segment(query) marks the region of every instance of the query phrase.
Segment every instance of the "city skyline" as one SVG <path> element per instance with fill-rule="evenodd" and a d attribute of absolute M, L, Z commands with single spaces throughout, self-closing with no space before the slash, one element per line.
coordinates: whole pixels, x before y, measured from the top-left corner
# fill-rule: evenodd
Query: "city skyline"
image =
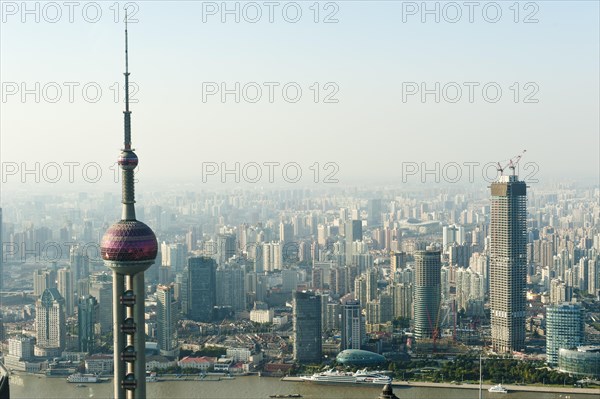
<path fill-rule="evenodd" d="M 392 384 L 411 397 L 460 397 L 466 387 L 531 399 L 543 384 L 546 396 L 597 395 L 600 391 L 600 91 L 600 3 L 584 1 L 434 2 L 351 1 L 299 2 L 0 2 L 0 15 L 0 399 L 27 397 L 108 397 L 134 399 L 158 397 L 219 397 L 394 398 Z"/>

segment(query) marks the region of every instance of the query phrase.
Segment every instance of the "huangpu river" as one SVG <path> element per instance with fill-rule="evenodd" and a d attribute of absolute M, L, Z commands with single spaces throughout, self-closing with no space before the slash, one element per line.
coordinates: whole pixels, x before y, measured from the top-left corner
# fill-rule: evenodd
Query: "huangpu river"
<path fill-rule="evenodd" d="M 282 394 L 299 394 L 306 399 L 377 399 L 383 386 L 317 384 L 306 382 L 290 382 L 270 377 L 244 376 L 230 380 L 212 381 L 168 381 L 147 383 L 147 398 L 163 398 L 250 399 L 268 399 L 269 395 Z M 40 376 L 24 374 L 13 374 L 10 378 L 11 398 L 112 398 L 112 382 L 87 384 L 83 387 L 67 382 L 65 378 L 48 378 Z M 399 398 L 424 399 L 465 399 L 478 397 L 478 390 L 451 388 L 394 387 L 394 392 Z M 595 396 L 589 395 L 530 392 L 509 392 L 508 399 L 589 399 Z M 507 396 L 483 391 L 483 398 L 506 398 Z"/>

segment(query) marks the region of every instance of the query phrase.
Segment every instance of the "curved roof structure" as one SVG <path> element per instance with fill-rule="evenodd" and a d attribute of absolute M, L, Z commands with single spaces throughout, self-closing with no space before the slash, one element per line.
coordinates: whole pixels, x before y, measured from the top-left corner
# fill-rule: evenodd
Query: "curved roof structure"
<path fill-rule="evenodd" d="M 348 349 L 339 353 L 336 358 L 336 362 L 346 365 L 354 365 L 358 366 L 367 365 L 374 365 L 381 364 L 385 362 L 385 357 L 376 353 L 368 351 L 355 349 Z"/>

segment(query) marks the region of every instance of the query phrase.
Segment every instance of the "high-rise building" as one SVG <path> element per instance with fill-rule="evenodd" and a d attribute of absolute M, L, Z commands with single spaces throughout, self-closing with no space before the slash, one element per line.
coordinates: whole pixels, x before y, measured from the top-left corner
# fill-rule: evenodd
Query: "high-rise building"
<path fill-rule="evenodd" d="M 37 269 L 33 274 L 33 291 L 34 296 L 41 296 L 46 289 L 51 288 L 56 288 L 56 273 L 54 270 L 44 269 Z"/>
<path fill-rule="evenodd" d="M 35 319 L 36 327 L 36 347 L 38 355 L 51 357 L 59 355 L 64 350 L 66 334 L 65 305 L 65 301 L 56 288 L 47 288 L 36 302 L 36 315 Z"/>
<path fill-rule="evenodd" d="M 558 304 L 571 301 L 572 297 L 572 287 L 567 285 L 563 280 L 559 278 L 551 279 L 550 286 L 550 304 Z"/>
<path fill-rule="evenodd" d="M 65 308 L 66 316 L 69 317 L 74 314 L 74 289 L 71 270 L 66 268 L 62 268 L 58 270 L 57 279 L 57 288 L 58 290 L 65 300 Z"/>
<path fill-rule="evenodd" d="M 393 312 L 393 299 L 391 295 L 383 293 L 379 297 L 380 307 L 379 311 L 380 311 L 379 317 L 380 323 L 385 323 L 390 322 L 394 319 Z"/>
<path fill-rule="evenodd" d="M 176 243 L 168 244 L 164 241 L 161 245 L 161 266 L 169 268 L 170 272 L 174 275 L 174 274 L 182 271 L 185 266 L 185 262 L 186 248 L 184 244 L 180 243 Z"/>
<path fill-rule="evenodd" d="M 281 244 L 278 242 L 272 242 L 270 243 L 264 243 L 262 247 L 263 265 L 263 272 L 271 272 L 275 270 L 281 270 L 283 261 Z"/>
<path fill-rule="evenodd" d="M 395 252 L 391 254 L 390 263 L 390 271 L 392 280 L 396 272 L 406 267 L 406 252 Z"/>
<path fill-rule="evenodd" d="M 282 291 L 285 292 L 290 293 L 296 290 L 296 288 L 300 280 L 299 273 L 297 269 L 285 269 L 281 271 L 282 281 Z"/>
<path fill-rule="evenodd" d="M 113 282 L 114 368 L 114 397 L 118 399 L 131 398 L 136 399 L 146 398 L 145 327 L 145 292 L 144 273 L 155 261 L 158 250 L 158 243 L 155 235 L 150 227 L 136 219 L 134 192 L 134 171 L 138 163 L 138 158 L 131 146 L 131 112 L 129 108 L 129 84 L 127 34 L 127 28 L 125 28 L 125 59 L 126 63 L 125 80 L 124 143 L 118 162 L 122 172 L 122 211 L 121 220 L 112 225 L 106 232 L 101 241 L 101 255 L 105 263 L 112 271 Z"/>
<path fill-rule="evenodd" d="M 414 324 L 415 336 L 418 338 L 433 338 L 434 334 L 439 337 L 439 323 L 441 292 L 441 255 L 440 251 L 435 250 L 415 251 L 414 290 Z"/>
<path fill-rule="evenodd" d="M 362 241 L 363 237 L 362 224 L 362 220 L 352 220 L 351 223 L 351 242 L 358 241 Z"/>
<path fill-rule="evenodd" d="M 8 341 L 8 354 L 20 360 L 25 361 L 30 361 L 34 359 L 34 353 L 35 339 L 30 336 L 23 336 L 19 336 L 11 337 Z"/>
<path fill-rule="evenodd" d="M 546 353 L 547 363 L 551 365 L 558 365 L 559 349 L 572 349 L 584 344 L 584 322 L 585 320 L 583 307 L 579 304 L 575 303 L 564 303 L 560 304 L 546 306 Z"/>
<path fill-rule="evenodd" d="M 518 181 L 516 175 L 501 176 L 498 182 L 491 183 L 490 264 L 490 291 L 492 347 L 496 353 L 505 353 L 525 349 L 526 288 L 526 246 L 527 242 L 526 219 L 526 182 Z"/>
<path fill-rule="evenodd" d="M 369 227 L 380 226 L 382 223 L 382 216 L 381 218 L 382 210 L 382 199 L 370 199 L 368 202 L 368 206 L 367 210 L 368 214 L 368 223 Z"/>
<path fill-rule="evenodd" d="M 246 307 L 244 279 L 244 271 L 239 265 L 227 265 L 225 266 L 218 266 L 216 273 L 216 306 L 229 306 L 235 311 L 243 311 Z"/>
<path fill-rule="evenodd" d="M 172 356 L 176 355 L 177 343 L 177 309 L 178 305 L 174 297 L 174 284 L 169 285 L 158 285 L 156 293 L 157 299 L 156 315 L 157 319 L 157 330 L 158 346 L 161 354 L 167 356 Z"/>
<path fill-rule="evenodd" d="M 85 279 L 89 277 L 89 258 L 85 252 L 84 254 L 83 248 L 77 245 L 71 247 L 70 252 L 70 269 L 72 273 L 72 277 L 74 285 L 80 280 Z M 82 295 L 78 291 L 78 294 Z"/>
<path fill-rule="evenodd" d="M 294 339 L 293 346 L 293 352 L 294 360 L 301 363 L 320 363 L 322 359 L 322 341 L 321 310 L 321 296 L 310 292 L 299 292 L 297 291 L 293 293 L 293 335 Z"/>
<path fill-rule="evenodd" d="M 203 322 L 212 322 L 214 315 L 214 308 L 216 304 L 216 261 L 209 257 L 192 257 L 188 259 L 188 317 L 193 320 Z"/>
<path fill-rule="evenodd" d="M 78 341 L 79 351 L 90 353 L 94 351 L 96 339 L 96 324 L 98 323 L 99 313 L 99 304 L 95 297 L 91 296 L 88 296 L 79 300 L 78 307 Z"/>
<path fill-rule="evenodd" d="M 340 330 L 341 326 L 340 325 L 341 320 L 342 308 L 340 304 L 335 302 L 333 303 L 327 303 L 326 320 L 325 326 L 323 326 L 323 330 Z"/>
<path fill-rule="evenodd" d="M 282 222 L 281 222 L 279 226 L 279 239 L 282 244 L 283 244 L 284 248 L 286 244 L 289 244 L 293 242 L 294 238 L 294 225 L 290 223 Z"/>
<path fill-rule="evenodd" d="M 370 268 L 366 273 L 366 297 L 367 301 L 371 301 L 377 299 L 377 286 L 378 276 L 376 268 Z"/>
<path fill-rule="evenodd" d="M 600 293 L 600 258 L 596 257 L 595 259 L 589 259 L 588 264 L 588 274 L 587 283 L 588 293 L 597 297 Z"/>
<path fill-rule="evenodd" d="M 365 275 L 360 275 L 355 278 L 354 283 L 354 298 L 359 301 L 362 308 L 365 308 L 368 301 L 367 294 L 367 284 Z"/>
<path fill-rule="evenodd" d="M 346 262 L 350 262 L 352 259 L 352 257 L 355 253 L 353 245 L 354 241 L 362 241 L 363 237 L 362 226 L 362 220 L 351 220 L 345 228 L 346 235 L 345 244 Z"/>
<path fill-rule="evenodd" d="M 88 294 L 94 297 L 102 310 L 100 313 L 97 321 L 100 325 L 100 331 L 103 335 L 113 330 L 113 310 L 114 308 L 113 303 L 114 299 L 113 292 L 113 282 L 105 280 L 110 276 L 103 274 L 98 275 L 92 275 L 91 283 L 89 285 Z M 80 294 L 80 297 L 86 297 Z"/>
<path fill-rule="evenodd" d="M 348 301 L 342 305 L 342 319 L 341 326 L 342 330 L 341 345 L 341 350 L 350 349 L 360 349 L 365 336 L 365 323 L 364 318 L 361 313 L 361 307 L 359 302 L 352 300 L 353 301 Z"/>
<path fill-rule="evenodd" d="M 217 257 L 218 265 L 223 265 L 232 257 L 236 254 L 236 236 L 232 234 L 219 234 L 217 237 Z"/>

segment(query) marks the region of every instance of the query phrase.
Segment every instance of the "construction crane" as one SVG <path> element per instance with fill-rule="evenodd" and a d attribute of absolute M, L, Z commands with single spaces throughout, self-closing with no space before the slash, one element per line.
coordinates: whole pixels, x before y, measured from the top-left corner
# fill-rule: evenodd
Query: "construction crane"
<path fill-rule="evenodd" d="M 515 175 L 515 172 L 516 166 L 526 151 L 527 150 L 523 150 L 521 153 L 514 157 L 508 160 L 508 162 L 506 165 L 502 166 L 500 162 L 497 163 L 497 169 L 500 173 L 500 176 L 502 176 L 505 169 L 508 168 L 512 170 L 512 175 Z"/>

